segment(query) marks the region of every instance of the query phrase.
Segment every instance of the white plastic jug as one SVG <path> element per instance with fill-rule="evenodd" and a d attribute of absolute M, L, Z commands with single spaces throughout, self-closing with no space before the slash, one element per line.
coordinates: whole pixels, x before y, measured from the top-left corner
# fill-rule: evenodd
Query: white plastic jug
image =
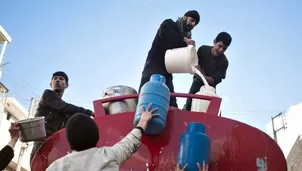
<path fill-rule="evenodd" d="M 188 73 L 193 74 L 195 73 L 192 68 L 192 66 L 197 66 L 198 64 L 198 58 L 196 50 L 194 46 L 192 45 L 188 45 L 190 46 L 180 48 L 170 49 L 166 51 L 165 56 L 165 65 L 168 72 L 169 73 Z"/>
<path fill-rule="evenodd" d="M 197 99 L 193 98 L 192 100 L 191 111 L 198 112 L 206 112 L 208 108 L 210 101 L 201 99 Z M 205 85 L 201 87 L 199 92 L 195 93 L 198 95 L 203 95 L 207 96 L 218 97 L 216 93 L 215 94 L 215 89 L 214 87 Z"/>

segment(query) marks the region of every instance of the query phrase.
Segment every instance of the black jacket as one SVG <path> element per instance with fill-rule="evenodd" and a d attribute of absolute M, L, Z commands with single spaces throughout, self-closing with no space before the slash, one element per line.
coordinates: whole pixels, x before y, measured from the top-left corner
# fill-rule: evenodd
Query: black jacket
<path fill-rule="evenodd" d="M 5 169 L 13 158 L 14 156 L 14 150 L 8 145 L 6 145 L 0 152 L 0 169 L 1 171 Z"/>
<path fill-rule="evenodd" d="M 199 61 L 199 65 L 204 71 L 206 75 L 212 77 L 214 80 L 214 85 L 211 86 L 215 87 L 223 80 L 221 79 L 225 79 L 229 63 L 227 57 L 223 54 L 219 56 L 215 57 L 212 56 L 211 53 L 212 46 L 210 46 L 204 45 L 200 47 L 197 52 Z M 196 73 L 194 76 L 194 80 L 200 82 L 201 85 L 204 85 L 200 78 Z"/>
<path fill-rule="evenodd" d="M 172 77 L 172 74 L 170 74 L 166 71 L 165 62 L 165 54 L 168 49 L 178 48 L 182 47 L 186 47 L 187 45 L 184 41 L 184 36 L 181 32 L 176 22 L 175 22 L 171 19 L 167 19 L 162 22 L 162 23 L 159 28 L 154 39 L 150 50 L 149 51 L 148 55 L 143 72 L 143 76 L 145 76 L 149 77 L 153 74 L 157 73 L 162 75 L 166 77 Z"/>
<path fill-rule="evenodd" d="M 92 115 L 92 111 L 67 103 L 60 98 L 54 91 L 50 90 L 45 90 L 39 103 L 37 110 L 36 117 L 40 116 L 44 116 L 45 118 L 45 124 L 47 136 L 48 137 L 59 130 L 65 127 L 65 125 L 70 116 L 76 113 L 84 113 L 90 116 Z"/>

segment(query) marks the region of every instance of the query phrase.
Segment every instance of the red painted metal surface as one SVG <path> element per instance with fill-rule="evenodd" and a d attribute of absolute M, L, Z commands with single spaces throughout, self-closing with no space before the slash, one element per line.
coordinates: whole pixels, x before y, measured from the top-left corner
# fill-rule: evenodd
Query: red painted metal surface
<path fill-rule="evenodd" d="M 174 170 L 176 164 L 179 142 L 181 134 L 186 131 L 186 125 L 191 122 L 201 122 L 207 126 L 206 132 L 209 136 L 211 140 L 211 154 L 209 171 L 254 171 L 258 170 L 263 171 L 286 171 L 286 161 L 282 152 L 278 145 L 266 134 L 258 129 L 243 123 L 233 120 L 217 116 L 221 102 L 220 98 L 195 95 L 173 93 L 178 97 L 190 97 L 202 99 L 207 99 L 211 101 L 207 113 L 202 113 L 183 111 L 176 108 L 170 108 L 165 131 L 160 136 L 144 136 L 139 150 L 121 167 L 120 171 L 140 171 L 144 170 L 155 171 L 165 171 Z M 123 98 L 137 98 L 137 95 L 128 95 L 114 98 L 98 100 L 94 102 L 95 112 L 96 116 L 95 120 L 99 128 L 100 136 L 100 140 L 97 146 L 110 146 L 121 140 L 125 136 L 133 129 L 133 122 L 134 112 L 112 115 L 106 115 L 101 104 L 102 103 Z M 65 155 L 70 149 L 65 136 L 65 128 L 50 137 L 37 153 L 33 160 L 31 167 L 31 171 L 43 171 L 55 160 Z M 262 166 L 266 164 L 266 169 Z"/>

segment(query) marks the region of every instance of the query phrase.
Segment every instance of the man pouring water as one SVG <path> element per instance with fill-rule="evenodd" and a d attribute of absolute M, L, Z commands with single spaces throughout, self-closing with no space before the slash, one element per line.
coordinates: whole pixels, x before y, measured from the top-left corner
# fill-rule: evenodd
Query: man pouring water
<path fill-rule="evenodd" d="M 171 19 L 167 19 L 162 22 L 158 30 L 154 39 L 150 50 L 149 51 L 145 64 L 142 74 L 141 81 L 139 88 L 140 93 L 141 88 L 145 83 L 149 81 L 151 75 L 156 74 L 160 74 L 166 77 L 166 84 L 169 88 L 170 92 L 174 92 L 173 79 L 172 75 L 167 72 L 165 65 L 165 54 L 168 49 L 171 49 L 185 47 L 189 45 L 195 45 L 195 41 L 191 39 L 191 30 L 199 23 L 200 17 L 198 11 L 192 10 L 185 13 L 182 17 L 178 18 L 176 22 Z M 171 97 L 170 102 L 170 106 L 178 107 L 176 101 L 176 97 Z"/>

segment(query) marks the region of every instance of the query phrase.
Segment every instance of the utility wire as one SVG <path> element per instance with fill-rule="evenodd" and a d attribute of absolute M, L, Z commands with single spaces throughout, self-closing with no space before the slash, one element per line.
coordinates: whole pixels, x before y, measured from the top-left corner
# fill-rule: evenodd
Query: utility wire
<path fill-rule="evenodd" d="M 28 86 L 28 87 L 33 88 L 32 85 L 31 85 L 27 82 L 19 77 L 10 70 L 11 69 L 6 68 L 5 71 L 9 73 L 11 74 L 9 75 L 13 75 L 11 76 L 15 77 Z"/>
<path fill-rule="evenodd" d="M 17 94 L 22 94 L 26 97 L 30 97 L 35 95 L 25 87 L 21 85 L 23 84 L 17 83 L 16 83 L 14 79 L 8 75 L 6 74 L 2 75 L 4 76 L 3 78 L 3 82 L 7 83 L 11 86 L 8 86 L 10 91 L 17 92 L 19 93 Z"/>
<path fill-rule="evenodd" d="M 19 84 L 22 88 L 31 93 L 35 96 L 38 94 L 35 92 L 33 87 L 23 80 L 15 75 L 9 72 L 4 72 L 2 73 L 10 79 L 14 81 Z"/>

